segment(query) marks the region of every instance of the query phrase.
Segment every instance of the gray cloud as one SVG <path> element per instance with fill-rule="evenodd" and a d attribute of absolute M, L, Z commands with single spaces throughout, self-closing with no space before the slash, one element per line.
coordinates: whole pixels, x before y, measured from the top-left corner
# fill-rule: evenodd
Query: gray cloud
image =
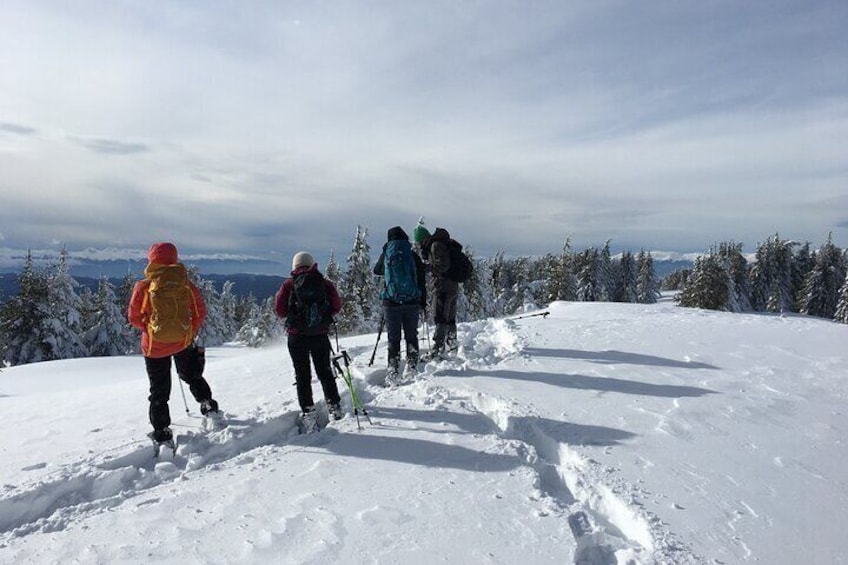
<path fill-rule="evenodd" d="M 20 135 L 32 135 L 37 133 L 37 130 L 34 128 L 18 124 L 12 123 L 0 123 L 0 132 L 4 131 L 7 132 Z"/>
<path fill-rule="evenodd" d="M 39 136 L 7 137 L 0 147 L 2 225 L 10 245 L 34 246 L 33 237 L 95 247 L 120 241 L 144 248 L 152 238 L 173 238 L 199 251 L 283 253 L 299 247 L 347 252 L 357 224 L 369 227 L 376 247 L 392 224 L 413 227 L 418 215 L 447 228 L 480 252 L 544 253 L 557 250 L 569 234 L 575 246 L 596 245 L 610 238 L 621 246 L 700 251 L 722 237 L 755 243 L 774 232 L 818 242 L 829 226 L 844 225 L 838 207 L 825 204 L 843 193 L 848 171 L 842 140 L 848 140 L 848 55 L 844 39 L 845 7 L 826 3 L 695 3 L 660 2 L 645 6 L 626 2 L 426 3 L 309 3 L 178 5 L 135 4 L 98 8 L 13 1 L 3 9 L 8 26 L 0 36 L 0 63 L 16 81 L 0 80 L 9 108 L 8 123 L 39 123 Z M 47 71 L 43 59 L 68 74 Z"/>
<path fill-rule="evenodd" d="M 96 153 L 110 155 L 126 155 L 146 152 L 151 151 L 151 147 L 146 144 L 101 138 L 83 138 L 73 137 L 72 140 L 76 143 Z"/>

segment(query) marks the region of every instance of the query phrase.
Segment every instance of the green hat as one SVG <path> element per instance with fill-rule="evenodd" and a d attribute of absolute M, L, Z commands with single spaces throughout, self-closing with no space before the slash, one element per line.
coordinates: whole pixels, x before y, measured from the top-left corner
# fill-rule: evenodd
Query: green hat
<path fill-rule="evenodd" d="M 421 243 L 431 236 L 430 232 L 426 228 L 423 224 L 418 224 L 413 232 L 413 238 L 416 243 Z"/>

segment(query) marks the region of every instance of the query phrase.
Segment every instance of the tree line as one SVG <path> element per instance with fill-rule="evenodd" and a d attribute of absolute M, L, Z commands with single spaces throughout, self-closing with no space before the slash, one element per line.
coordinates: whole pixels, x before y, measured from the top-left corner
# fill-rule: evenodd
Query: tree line
<path fill-rule="evenodd" d="M 753 262 L 749 263 L 742 253 L 742 244 L 730 241 L 716 244 L 705 254 L 699 257 L 691 270 L 676 272 L 665 279 L 663 288 L 675 288 L 681 290 L 675 299 L 683 306 L 735 312 L 748 312 L 799 313 L 848 323 L 848 250 L 842 250 L 833 243 L 831 235 L 817 250 L 812 250 L 810 243 L 781 239 L 778 233 L 759 245 Z"/>
<path fill-rule="evenodd" d="M 28 255 L 20 274 L 18 295 L 0 301 L 0 358 L 6 366 L 43 361 L 93 356 L 113 356 L 139 353 L 140 333 L 127 323 L 126 310 L 136 278 L 129 273 L 118 286 L 102 278 L 96 290 L 81 287 L 70 274 L 67 253 L 63 250 L 56 264 L 37 269 Z M 472 278 L 462 285 L 457 307 L 459 322 L 511 315 L 543 307 L 555 300 L 656 303 L 660 286 L 650 252 L 641 251 L 636 254 L 626 251 L 618 257 L 612 257 L 608 241 L 600 248 L 591 247 L 575 253 L 567 239 L 560 251 L 539 257 L 507 257 L 502 251 L 489 258 L 476 258 L 472 249 L 464 248 L 473 265 Z M 272 342 L 284 334 L 283 322 L 274 315 L 273 296 L 260 301 L 252 295 L 240 297 L 233 293 L 233 283 L 226 281 L 220 290 L 188 264 L 190 276 L 203 295 L 207 308 L 207 318 L 197 338 L 203 345 L 214 346 L 233 341 L 256 347 Z M 343 309 L 335 321 L 339 335 L 375 332 L 380 324 L 379 278 L 372 276 L 372 260 L 367 228 L 358 225 L 352 247 L 343 265 L 336 260 L 333 251 L 323 270 L 325 276 L 336 284 L 343 301 Z"/>

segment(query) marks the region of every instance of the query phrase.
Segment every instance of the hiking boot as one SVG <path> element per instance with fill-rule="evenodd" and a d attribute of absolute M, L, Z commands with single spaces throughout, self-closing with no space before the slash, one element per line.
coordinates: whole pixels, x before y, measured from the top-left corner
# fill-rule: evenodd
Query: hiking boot
<path fill-rule="evenodd" d="M 173 434 L 171 428 L 164 428 L 162 429 L 154 430 L 151 435 L 154 442 L 161 443 L 168 442 L 173 440 Z"/>
<path fill-rule="evenodd" d="M 386 385 L 390 386 L 398 384 L 399 376 L 399 355 L 393 355 L 388 358 L 387 372 L 386 377 Z"/>
<path fill-rule="evenodd" d="M 201 414 L 205 416 L 211 412 L 219 412 L 218 402 L 213 399 L 210 399 L 201 401 L 200 408 Z"/>
<path fill-rule="evenodd" d="M 340 403 L 328 403 L 327 408 L 328 406 L 328 412 L 331 417 L 335 420 L 339 420 L 343 418 L 344 414 L 341 407 Z"/>
<path fill-rule="evenodd" d="M 318 413 L 314 406 L 310 406 L 303 409 L 301 416 L 301 427 L 302 433 L 312 433 L 318 431 Z"/>

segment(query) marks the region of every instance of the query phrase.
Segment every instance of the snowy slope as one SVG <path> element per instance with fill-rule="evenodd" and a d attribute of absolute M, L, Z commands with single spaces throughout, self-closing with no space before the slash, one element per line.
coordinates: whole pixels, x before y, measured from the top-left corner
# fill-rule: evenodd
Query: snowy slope
<path fill-rule="evenodd" d="M 71 360 L 4 369 L 0 375 L 0 407 L 4 416 L 0 465 L 0 563 L 402 563 L 584 563 L 594 565 L 625 563 L 848 563 L 846 480 L 847 326 L 796 316 L 724 314 L 659 305 L 555 303 L 549 316 L 461 324 L 459 360 L 430 365 L 415 383 L 391 389 L 383 387 L 384 342 L 374 367 L 367 367 L 376 335 L 340 340 L 354 358 L 353 379 L 373 421 L 359 431 L 352 415 L 313 436 L 297 436 L 293 372 L 283 344 L 260 351 L 228 346 L 208 350 L 207 375 L 230 423 L 226 428 L 205 432 L 193 400 L 186 415 L 178 386 L 173 386 L 171 408 L 180 443 L 175 460 L 155 462 L 146 439 L 146 380 L 141 357 Z"/>

